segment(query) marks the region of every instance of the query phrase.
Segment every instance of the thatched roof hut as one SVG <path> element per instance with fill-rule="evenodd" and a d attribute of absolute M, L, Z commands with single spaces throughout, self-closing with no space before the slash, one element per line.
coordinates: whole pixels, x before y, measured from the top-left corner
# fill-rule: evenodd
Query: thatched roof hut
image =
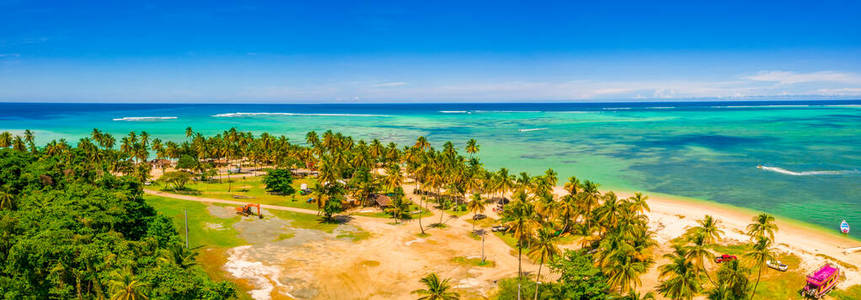
<path fill-rule="evenodd" d="M 375 194 L 373 197 L 376 204 L 381 207 L 386 207 L 390 206 L 392 202 L 391 198 L 385 195 L 381 194 Z"/>

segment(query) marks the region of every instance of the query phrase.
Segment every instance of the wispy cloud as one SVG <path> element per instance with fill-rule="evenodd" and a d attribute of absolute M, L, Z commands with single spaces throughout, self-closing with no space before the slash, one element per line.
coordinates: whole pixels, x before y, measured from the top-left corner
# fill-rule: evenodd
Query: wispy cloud
<path fill-rule="evenodd" d="M 407 82 L 382 82 L 384 83 L 379 83 L 372 85 L 372 87 L 379 88 L 391 87 L 395 87 L 404 86 L 408 84 Z"/>
<path fill-rule="evenodd" d="M 861 78 L 858 74 L 852 73 L 829 71 L 823 71 L 802 73 L 787 71 L 761 71 L 755 75 L 743 77 L 746 79 L 755 81 L 774 82 L 781 84 L 792 84 L 814 82 L 824 82 L 847 83 L 861 83 Z"/>

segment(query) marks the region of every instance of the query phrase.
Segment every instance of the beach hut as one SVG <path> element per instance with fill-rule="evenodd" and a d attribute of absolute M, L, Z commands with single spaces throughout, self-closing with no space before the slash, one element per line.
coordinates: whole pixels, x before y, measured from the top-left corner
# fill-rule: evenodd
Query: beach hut
<path fill-rule="evenodd" d="M 383 208 L 388 207 L 390 206 L 392 202 L 391 198 L 385 195 L 379 194 L 375 194 L 374 196 L 374 200 L 377 205 Z"/>

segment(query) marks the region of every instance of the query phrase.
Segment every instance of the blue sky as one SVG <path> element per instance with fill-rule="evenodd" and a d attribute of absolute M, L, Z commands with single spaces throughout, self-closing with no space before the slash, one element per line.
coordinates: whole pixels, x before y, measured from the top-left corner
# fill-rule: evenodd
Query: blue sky
<path fill-rule="evenodd" d="M 861 4 L 857 1 L 663 1 L 659 4 L 642 1 L 534 2 L 478 1 L 306 1 L 311 3 L 280 1 L 32 1 L 0 0 L 0 101 L 155 102 L 437 102 L 743 99 L 861 99 Z"/>

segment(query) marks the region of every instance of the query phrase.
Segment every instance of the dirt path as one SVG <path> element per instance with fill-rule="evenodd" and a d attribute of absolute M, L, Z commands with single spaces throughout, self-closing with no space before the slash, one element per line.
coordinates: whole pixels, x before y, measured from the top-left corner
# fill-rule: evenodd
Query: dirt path
<path fill-rule="evenodd" d="M 453 261 L 454 257 L 481 258 L 482 242 L 469 236 L 473 226 L 464 218 L 446 218 L 444 229 L 427 228 L 428 224 L 437 222 L 439 211 L 431 208 L 437 216 L 424 217 L 425 230 L 430 236 L 419 237 L 420 230 L 416 219 L 399 225 L 391 219 L 352 215 L 349 225 L 358 227 L 370 233 L 370 238 L 356 242 L 330 236 L 296 244 L 286 241 L 241 246 L 229 250 L 231 264 L 244 264 L 254 266 L 255 276 L 268 278 L 274 288 L 270 295 L 254 295 L 259 299 L 415 299 L 411 291 L 422 287 L 418 279 L 434 271 L 444 278 L 449 278 L 460 293 L 468 298 L 482 298 L 488 296 L 495 287 L 498 280 L 517 276 L 517 259 L 511 248 L 495 235 L 488 234 L 484 244 L 485 257 L 496 264 L 492 267 L 480 267 Z M 245 202 L 176 194 L 145 189 L 147 194 L 195 202 L 241 205 Z M 318 214 L 313 210 L 273 205 L 261 205 L 265 209 L 280 210 L 311 214 Z M 535 272 L 537 266 L 528 262 L 524 255 L 523 272 Z M 414 198 L 408 186 L 407 194 Z"/>

